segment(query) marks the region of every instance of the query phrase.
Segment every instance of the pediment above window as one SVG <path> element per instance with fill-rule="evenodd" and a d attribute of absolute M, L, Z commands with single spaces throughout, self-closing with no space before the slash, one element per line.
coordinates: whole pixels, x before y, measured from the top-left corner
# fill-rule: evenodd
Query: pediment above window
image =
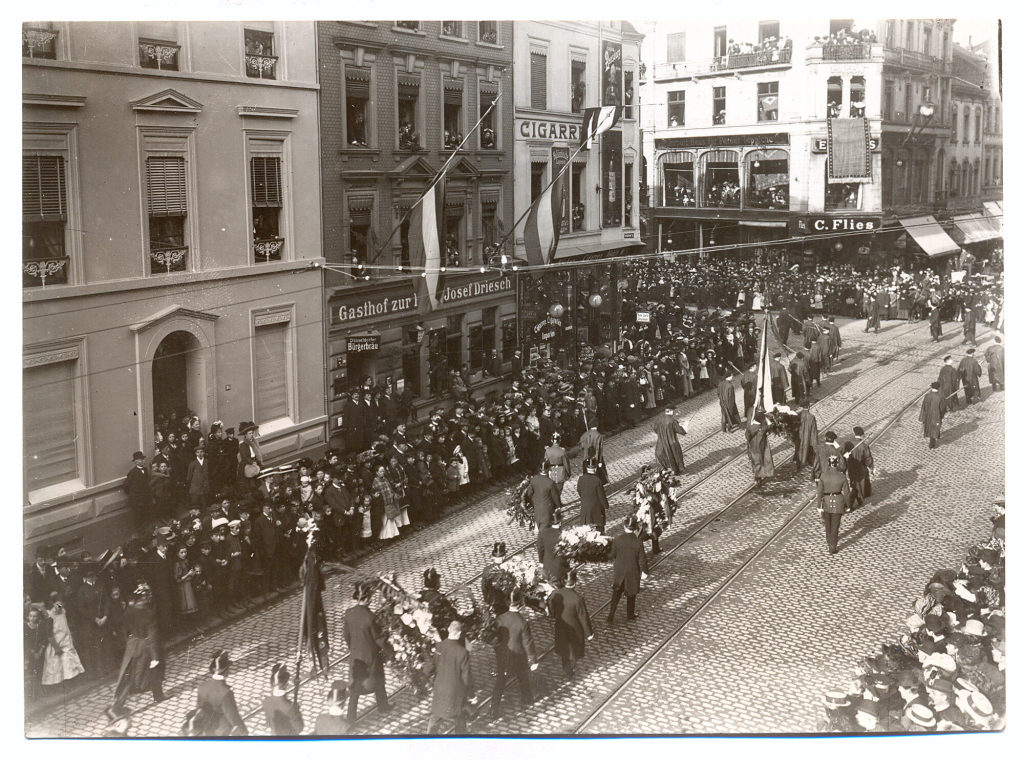
<path fill-rule="evenodd" d="M 132 109 L 138 111 L 150 111 L 180 113 L 199 113 L 203 108 L 202 104 L 172 89 L 168 89 L 131 103 Z"/>

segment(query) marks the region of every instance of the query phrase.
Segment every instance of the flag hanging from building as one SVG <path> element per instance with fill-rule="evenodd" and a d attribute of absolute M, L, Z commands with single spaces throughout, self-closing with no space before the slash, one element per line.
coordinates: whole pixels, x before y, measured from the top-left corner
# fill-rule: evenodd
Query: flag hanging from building
<path fill-rule="evenodd" d="M 588 150 L 591 148 L 593 139 L 602 133 L 607 131 L 618 123 L 622 108 L 615 106 L 607 106 L 605 107 L 585 109 L 583 118 L 581 146 L 585 146 Z"/>
<path fill-rule="evenodd" d="M 531 207 L 524 229 L 524 239 L 527 259 L 530 266 L 539 266 L 551 263 L 555 255 L 559 239 L 562 218 L 564 211 L 563 186 L 564 174 L 560 174 L 555 181 L 544 190 Z"/>
<path fill-rule="evenodd" d="M 441 274 L 445 202 L 445 177 L 443 173 L 416 203 L 411 212 L 409 231 L 410 264 L 414 273 L 421 273 L 417 290 L 419 311 L 423 314 L 436 309 L 439 305 Z"/>
<path fill-rule="evenodd" d="M 303 648 L 309 648 L 315 666 L 322 671 L 327 668 L 329 644 L 327 624 L 322 594 L 324 587 L 324 583 L 315 547 L 315 541 L 310 541 L 300 573 L 303 586 L 304 600 L 303 604 L 304 616 L 300 622 L 301 630 L 300 636 Z M 296 672 L 295 677 L 300 677 Z"/>
<path fill-rule="evenodd" d="M 770 316 L 766 315 L 762 329 L 761 344 L 757 368 L 757 376 L 755 400 L 755 410 L 763 410 L 770 413 L 775 407 L 771 383 L 771 368 L 769 362 L 768 346 L 767 341 Z"/>
<path fill-rule="evenodd" d="M 854 118 L 831 118 L 827 119 L 828 129 L 828 182 L 866 182 L 871 180 L 872 174 L 871 168 L 870 131 L 869 121 L 862 117 Z"/>

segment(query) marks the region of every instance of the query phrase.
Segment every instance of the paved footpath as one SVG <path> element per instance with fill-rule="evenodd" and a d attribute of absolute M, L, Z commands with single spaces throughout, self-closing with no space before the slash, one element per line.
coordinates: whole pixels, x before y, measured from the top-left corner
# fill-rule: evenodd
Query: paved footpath
<path fill-rule="evenodd" d="M 484 733 L 568 733 L 606 700 L 611 690 L 645 661 L 691 608 L 699 607 L 758 543 L 773 531 L 811 487 L 805 478 L 773 483 L 748 511 L 711 524 L 681 550 L 668 554 L 689 532 L 741 493 L 750 482 L 749 470 L 741 449 L 742 433 L 710 435 L 719 427 L 718 405 L 709 393 L 680 404 L 680 417 L 692 416 L 684 489 L 701 484 L 685 495 L 675 523 L 663 540 L 666 555 L 639 598 L 641 621 L 607 631 L 600 609 L 608 597 L 608 566 L 587 566 L 582 585 L 598 629 L 579 677 L 571 684 L 562 683 L 559 665 L 548 656 L 534 675 L 539 701 L 531 710 L 518 711 L 517 688 L 506 696 L 508 719 L 493 724 L 473 723 L 472 731 Z M 885 460 L 886 438 L 876 445 L 878 466 L 895 476 L 879 475 L 878 493 L 870 509 L 846 521 L 860 536 L 848 551 L 841 547 L 840 562 L 849 561 L 885 537 L 912 579 L 901 584 L 889 574 L 878 596 L 900 614 L 924 576 L 937 566 L 928 553 L 901 550 L 904 533 L 938 536 L 933 542 L 954 555 L 970 542 L 969 530 L 951 537 L 947 521 L 936 520 L 930 533 L 912 521 L 925 521 L 922 511 L 902 507 L 896 516 L 912 523 L 871 532 L 872 515 L 885 514 L 887 499 L 923 496 L 928 503 L 954 500 L 961 475 L 945 459 L 954 458 L 984 483 L 968 486 L 972 497 L 1002 490 L 1001 446 L 995 462 L 991 445 L 977 446 L 976 437 L 996 435 L 989 429 L 1002 421 L 1001 395 L 959 415 L 996 416 L 958 434 L 955 421 L 937 456 L 929 457 L 915 437 L 901 451 L 921 467 L 936 465 L 938 482 L 914 476 L 909 492 L 895 491 L 898 471 Z M 165 703 L 151 705 L 148 696 L 132 697 L 133 736 L 177 735 L 182 715 L 194 704 L 194 689 L 214 648 L 227 648 L 237 663 L 230 680 L 242 713 L 255 711 L 265 693 L 271 663 L 293 661 L 299 600 L 297 593 L 169 656 Z M 937 346 L 927 342 L 927 326 L 896 322 L 877 335 L 860 333 L 860 323 L 844 326 L 844 359 L 827 379 L 814 409 L 822 428 L 858 403 L 860 408 L 838 426 L 843 435 L 855 424 L 867 426 L 869 435 L 931 379 L 937 370 L 936 353 L 960 353 L 952 338 Z M 445 588 L 479 597 L 476 576 L 486 561 L 491 540 L 531 552 L 532 535 L 507 523 L 503 510 L 507 495 L 500 492 L 367 558 L 359 567 L 362 572 L 396 572 L 405 587 L 416 591 L 423 568 L 437 567 Z M 813 730 L 818 711 L 807 708 L 834 679 L 830 671 L 813 682 L 807 674 L 787 668 L 800 662 L 790 656 L 758 678 L 767 685 L 791 681 L 805 687 L 810 701 L 791 717 L 805 716 L 800 728 L 753 729 L 727 724 L 709 728 L 674 717 L 645 722 L 633 717 L 608 726 L 600 714 L 589 727 L 603 732 L 664 731 Z M 87 736 L 100 734 L 114 686 L 108 682 L 72 700 L 25 728 L 29 736 Z M 364 714 L 353 730 L 360 734 L 422 733 L 430 700 L 417 700 L 402 684 L 402 676 L 389 671 L 388 686 L 398 709 L 385 718 L 371 709 L 372 698 L 363 698 Z M 868 641 L 828 640 L 836 655 L 821 652 L 840 675 L 895 628 L 874 628 L 902 617 L 857 612 L 871 592 L 847 592 L 845 614 L 856 617 L 848 632 L 863 631 Z M 606 455 L 613 484 L 633 476 L 640 465 L 651 460 L 654 436 L 647 423 L 607 440 Z M 350 601 L 350 582 L 329 578 L 325 599 L 332 638 L 332 662 L 345 656 L 340 620 Z M 303 685 L 300 704 L 308 724 L 321 709 L 327 681 Z M 488 647 L 476 647 L 472 657 L 482 697 L 489 692 L 493 657 Z M 776 574 L 771 612 L 794 611 L 788 595 L 795 579 Z M 812 546 L 823 551 L 823 537 L 801 541 L 796 527 L 779 540 L 807 547 L 807 572 L 819 572 Z M 689 626 L 694 630 L 742 584 L 743 575 Z M 541 651 L 550 646 L 550 623 L 536 617 L 532 625 Z M 685 676 L 659 664 L 638 677 L 672 681 Z M 701 644 L 690 648 L 695 658 L 709 667 L 718 651 Z M 752 620 L 740 611 L 744 625 L 782 630 L 771 615 Z M 896 435 L 904 425 L 917 436 L 916 408 L 886 435 Z M 609 524 L 628 511 L 623 494 L 613 499 Z M 878 569 L 841 578 L 870 585 L 880 574 Z M 985 451 L 992 462 L 981 468 L 970 463 L 968 450 Z M 247 719 L 251 734 L 267 733 L 262 714 Z M 712 695 L 729 691 L 704 674 L 702 684 Z M 697 701 L 685 709 L 706 718 L 722 708 L 703 710 Z M 671 698 L 657 700 L 659 710 L 690 702 Z M 925 374 L 904 372 L 932 357 Z M 571 481 L 562 499 L 569 505 L 577 498 Z M 796 619 L 809 626 L 803 603 L 797 603 Z M 778 444 L 775 461 L 782 462 L 790 446 Z M 982 499 L 977 522 L 980 526 L 988 514 Z M 693 641 L 688 628 L 673 644 Z M 346 677 L 347 666 L 339 665 L 331 677 Z M 799 562 L 783 554 L 785 569 Z M 732 700 L 742 705 L 747 698 L 733 694 Z M 757 562 L 774 557 L 773 549 Z"/>

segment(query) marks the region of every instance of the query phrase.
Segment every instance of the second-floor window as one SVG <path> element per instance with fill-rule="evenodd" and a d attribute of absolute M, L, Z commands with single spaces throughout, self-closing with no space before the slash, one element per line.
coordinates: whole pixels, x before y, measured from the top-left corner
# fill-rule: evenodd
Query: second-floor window
<path fill-rule="evenodd" d="M 276 64 L 278 59 L 275 54 L 274 37 L 273 32 L 250 29 L 245 29 L 245 63 L 246 73 L 248 77 L 272 80 L 276 78 Z"/>
<path fill-rule="evenodd" d="M 444 149 L 454 150 L 460 145 L 463 139 L 462 114 L 463 91 L 461 81 L 447 80 L 444 83 L 443 130 Z"/>
<path fill-rule="evenodd" d="M 585 104 L 586 92 L 586 64 L 584 60 L 573 59 L 571 63 L 571 111 L 574 113 L 582 113 Z"/>
<path fill-rule="evenodd" d="M 841 77 L 830 77 L 827 81 L 827 118 L 837 118 L 841 116 L 842 102 L 842 81 Z"/>
<path fill-rule="evenodd" d="M 727 28 L 723 26 L 721 27 L 715 27 L 713 34 L 713 55 L 716 57 L 722 57 L 726 55 L 727 49 Z"/>
<path fill-rule="evenodd" d="M 23 24 L 23 57 L 35 59 L 48 59 L 53 60 L 57 58 L 57 43 L 58 31 L 53 28 L 52 22 L 35 22 Z"/>
<path fill-rule="evenodd" d="M 685 45 L 686 37 L 685 33 L 674 33 L 667 35 L 667 51 L 666 58 L 667 62 L 680 62 L 685 60 Z"/>
<path fill-rule="evenodd" d="M 850 111 L 849 113 L 851 117 L 861 117 L 865 116 L 866 102 L 866 95 L 865 78 L 862 76 L 853 76 L 850 81 Z"/>
<path fill-rule="evenodd" d="M 667 112 L 667 123 L 669 127 L 678 127 L 685 126 L 685 91 L 668 91 Z"/>
<path fill-rule="evenodd" d="M 418 79 L 404 79 L 400 76 L 398 86 L 398 141 L 400 150 L 418 150 L 421 146 L 418 124 L 419 85 Z"/>
<path fill-rule="evenodd" d="M 982 129 L 982 112 L 980 108 L 977 108 L 975 114 L 975 122 L 974 143 L 981 143 Z"/>
<path fill-rule="evenodd" d="M 887 119 L 894 119 L 894 100 L 895 84 L 890 80 L 885 80 L 883 91 L 883 116 Z"/>
<path fill-rule="evenodd" d="M 478 41 L 491 44 L 498 44 L 498 32 L 497 21 L 478 21 Z"/>
<path fill-rule="evenodd" d="M 546 53 L 531 51 L 530 56 L 531 67 L 530 72 L 530 108 L 542 110 L 547 109 L 547 96 L 546 92 L 547 80 L 547 57 Z"/>
<path fill-rule="evenodd" d="M 965 107 L 963 117 L 963 124 L 962 143 L 969 143 L 970 119 L 970 109 Z"/>
<path fill-rule="evenodd" d="M 24 155 L 23 160 L 23 266 L 29 262 L 36 262 L 24 279 L 25 286 L 67 283 L 67 263 L 65 259 L 65 231 L 67 223 L 67 184 L 63 157 L 50 155 Z"/>
<path fill-rule="evenodd" d="M 442 34 L 445 36 L 459 38 L 463 37 L 462 30 L 462 21 L 442 21 Z"/>
<path fill-rule="evenodd" d="M 488 109 L 497 97 L 497 87 L 481 85 L 479 91 L 479 117 L 483 119 L 479 129 L 480 148 L 486 150 L 497 150 L 497 133 L 495 127 L 498 122 L 496 117 L 499 106 L 497 105 L 487 113 Z"/>
<path fill-rule="evenodd" d="M 420 22 L 417 20 L 399 20 L 394 23 L 396 27 L 403 30 L 416 32 L 419 31 Z"/>
<path fill-rule="evenodd" d="M 779 38 L 779 21 L 763 21 L 759 23 L 759 43 L 763 43 L 767 40 L 775 39 Z"/>
<path fill-rule="evenodd" d="M 584 231 L 586 222 L 585 187 L 586 163 L 574 162 L 571 171 L 570 204 L 570 231 L 575 232 Z"/>
<path fill-rule="evenodd" d="M 758 121 L 777 121 L 779 100 L 778 93 L 778 82 L 758 83 Z"/>
<path fill-rule="evenodd" d="M 725 124 L 726 116 L 726 86 L 713 87 L 713 103 L 712 114 L 713 124 L 717 125 L 721 125 Z"/>
<path fill-rule="evenodd" d="M 181 157 L 151 156 L 146 159 L 146 171 L 148 211 L 150 270 L 154 274 L 184 271 L 187 267 L 188 248 L 186 244 L 187 190 L 185 158 Z"/>
<path fill-rule="evenodd" d="M 958 132 L 959 120 L 958 108 L 956 104 L 952 105 L 951 130 L 951 140 L 956 141 Z"/>
<path fill-rule="evenodd" d="M 139 22 L 138 30 L 139 65 L 143 68 L 162 70 L 179 70 L 179 56 L 180 46 L 177 42 L 177 22 L 156 21 L 154 22 Z"/>
<path fill-rule="evenodd" d="M 280 233 L 280 220 L 282 204 L 281 159 L 276 156 L 256 156 L 251 159 L 252 207 L 254 252 L 256 263 L 280 260 L 284 241 Z"/>
<path fill-rule="evenodd" d="M 631 69 L 626 69 L 623 74 L 624 79 L 623 94 L 623 118 L 628 119 L 635 118 L 633 111 L 634 95 L 634 71 Z"/>

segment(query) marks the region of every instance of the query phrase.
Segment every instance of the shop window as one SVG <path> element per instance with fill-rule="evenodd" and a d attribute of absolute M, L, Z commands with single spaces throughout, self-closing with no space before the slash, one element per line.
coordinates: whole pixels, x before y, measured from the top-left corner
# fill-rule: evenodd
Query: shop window
<path fill-rule="evenodd" d="M 501 349 L 503 361 L 510 361 L 514 358 L 514 354 L 517 344 L 517 321 L 516 317 L 505 317 L 502 322 L 502 344 Z"/>
<path fill-rule="evenodd" d="M 418 398 L 421 394 L 420 374 L 421 364 L 420 348 L 421 332 L 416 326 L 407 326 L 403 331 L 402 366 L 402 370 L 405 387 L 409 389 L 413 398 Z"/>
<path fill-rule="evenodd" d="M 663 165 L 664 186 L 665 190 L 664 204 L 668 206 L 685 207 L 694 207 L 696 203 L 696 195 L 694 181 L 694 166 L 692 161 L 683 163 L 667 163 Z"/>
<path fill-rule="evenodd" d="M 364 148 L 369 146 L 368 124 L 370 113 L 369 109 L 370 73 L 369 69 L 361 69 L 354 67 L 346 67 L 345 78 L 345 93 L 346 107 L 345 111 L 346 127 L 346 139 L 349 147 Z"/>
<path fill-rule="evenodd" d="M 281 236 L 280 223 L 282 206 L 281 159 L 276 156 L 253 156 L 251 160 L 253 238 L 255 258 L 256 262 L 267 262 L 281 259 L 284 241 Z"/>
<path fill-rule="evenodd" d="M 251 29 L 244 29 L 245 49 L 245 68 L 247 77 L 272 80 L 276 78 L 276 65 L 278 58 L 275 54 L 275 42 L 273 32 Z"/>
<path fill-rule="evenodd" d="M 773 149 L 765 151 L 755 151 L 747 156 L 747 195 L 745 206 L 753 208 L 788 210 L 789 204 L 789 186 L 788 155 L 782 150 Z"/>
<path fill-rule="evenodd" d="M 685 91 L 670 91 L 667 95 L 667 123 L 669 127 L 678 127 L 685 126 Z"/>
<path fill-rule="evenodd" d="M 758 39 L 759 43 L 763 43 L 767 40 L 774 40 L 779 38 L 779 33 L 780 27 L 778 21 L 759 21 Z"/>
<path fill-rule="evenodd" d="M 758 108 L 758 121 L 778 121 L 778 116 L 779 97 L 778 94 L 778 82 L 765 82 L 757 84 Z"/>
<path fill-rule="evenodd" d="M 23 155 L 23 162 L 23 285 L 29 287 L 39 285 L 67 283 L 68 261 L 66 257 L 67 191 L 64 157 L 47 155 Z"/>
<path fill-rule="evenodd" d="M 685 48 L 686 35 L 684 31 L 681 33 L 667 34 L 667 48 L 666 61 L 671 63 L 685 61 L 686 57 Z"/>
<path fill-rule="evenodd" d="M 735 151 L 725 150 L 710 151 L 704 155 L 704 174 L 703 178 L 704 196 L 704 205 L 712 207 L 739 207 L 740 199 L 738 155 Z"/>
<path fill-rule="evenodd" d="M 461 38 L 463 37 L 462 28 L 462 21 L 442 21 L 442 35 L 450 37 Z"/>
<path fill-rule="evenodd" d="M 497 21 L 478 21 L 478 41 L 494 45 L 498 43 L 498 26 Z"/>
<path fill-rule="evenodd" d="M 497 89 L 490 85 L 481 86 L 479 90 L 479 100 L 480 108 L 479 118 L 483 119 L 479 128 L 480 142 L 480 148 L 486 150 L 494 150 L 498 148 L 496 127 L 498 123 L 497 114 L 500 104 L 496 105 L 488 114 L 487 111 L 497 96 Z"/>
<path fill-rule="evenodd" d="M 842 77 L 830 77 L 827 81 L 827 114 L 828 118 L 837 118 L 841 116 L 842 100 Z"/>
<path fill-rule="evenodd" d="M 634 167 L 632 163 L 625 163 L 624 168 L 624 206 L 623 227 L 633 227 L 633 171 Z"/>
<path fill-rule="evenodd" d="M 547 164 L 542 162 L 531 162 L 531 203 L 533 203 L 542 193 L 545 186 L 544 181 Z"/>
<path fill-rule="evenodd" d="M 446 82 L 444 88 L 443 131 L 444 148 L 450 150 L 455 150 L 463 141 L 462 114 L 463 92 L 461 82 Z"/>
<path fill-rule="evenodd" d="M 850 108 L 849 115 L 852 117 L 864 117 L 866 106 L 866 93 L 865 78 L 862 76 L 853 76 L 850 81 Z"/>
<path fill-rule="evenodd" d="M 714 125 L 724 125 L 726 118 L 726 86 L 713 87 L 713 104 L 712 113 Z"/>
<path fill-rule="evenodd" d="M 547 109 L 547 97 L 546 93 L 547 83 L 547 53 L 531 51 L 530 56 L 530 80 L 531 86 L 530 107 L 534 109 L 543 110 Z"/>
<path fill-rule="evenodd" d="M 586 167 L 585 163 L 574 162 L 571 171 L 571 182 L 570 195 L 572 212 L 570 231 L 575 232 L 583 231 L 586 227 L 586 206 L 584 202 L 585 194 L 585 185 Z"/>
<path fill-rule="evenodd" d="M 419 128 L 419 78 L 406 78 L 400 75 L 398 86 L 398 147 L 402 150 L 419 150 L 421 146 Z"/>
<path fill-rule="evenodd" d="M 151 273 L 156 274 L 183 271 L 187 268 L 186 224 L 187 212 L 187 189 L 185 159 L 180 157 L 149 156 L 146 160 L 146 169 L 149 233 L 149 247 L 151 262 Z"/>
<path fill-rule="evenodd" d="M 574 59 L 571 63 L 571 75 L 570 79 L 571 95 L 571 111 L 574 113 L 582 113 L 585 104 L 586 88 L 586 65 L 585 61 Z"/>

